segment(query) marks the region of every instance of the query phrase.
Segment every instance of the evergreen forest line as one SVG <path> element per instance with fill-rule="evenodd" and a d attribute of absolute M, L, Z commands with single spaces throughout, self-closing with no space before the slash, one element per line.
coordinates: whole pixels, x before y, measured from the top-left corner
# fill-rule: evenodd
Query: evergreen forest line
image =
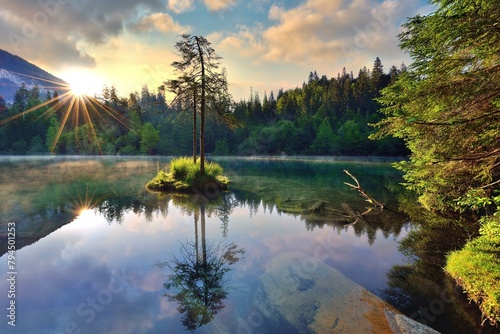
<path fill-rule="evenodd" d="M 394 83 L 400 74 L 406 71 L 404 64 L 399 68 L 393 65 L 386 74 L 381 61 L 377 56 L 371 69 L 361 68 L 356 77 L 344 69 L 336 78 L 319 77 L 316 72 L 312 72 L 302 86 L 287 90 L 279 89 L 276 95 L 272 91 L 261 98 L 260 94 L 251 90 L 249 98 L 232 104 L 232 111 L 240 126 L 233 130 L 219 125 L 216 119 L 207 118 L 205 145 L 207 153 L 215 155 L 359 155 L 406 156 L 408 152 L 402 140 L 389 137 L 375 142 L 367 138 L 376 131 L 371 125 L 381 121 L 384 116 L 378 112 L 381 106 L 375 99 L 379 97 L 382 89 Z M 101 103 L 102 110 L 89 111 L 92 123 L 83 117 L 83 113 L 70 116 L 62 132 L 58 132 L 70 105 L 57 106 L 57 102 L 43 103 L 59 96 L 56 92 L 42 95 L 37 87 L 29 90 L 23 84 L 16 93 L 12 103 L 6 103 L 0 96 L 0 122 L 40 105 L 38 109 L 0 125 L 0 155 L 48 154 L 53 150 L 54 154 L 109 155 L 189 155 L 192 151 L 192 114 L 168 105 L 164 85 L 152 91 L 145 85 L 141 92 L 130 93 L 127 97 L 120 97 L 115 87 L 104 87 L 100 95 L 94 97 Z M 104 112 L 110 108 L 116 113 Z"/>

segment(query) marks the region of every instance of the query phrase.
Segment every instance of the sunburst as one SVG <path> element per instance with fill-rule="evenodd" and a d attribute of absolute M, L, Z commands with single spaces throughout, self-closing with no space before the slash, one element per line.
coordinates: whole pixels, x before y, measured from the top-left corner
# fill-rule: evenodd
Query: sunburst
<path fill-rule="evenodd" d="M 73 126 L 75 129 L 84 124 L 88 124 L 89 137 L 89 141 L 94 142 L 97 146 L 100 153 L 102 152 L 95 128 L 94 122 L 95 118 L 104 120 L 103 114 L 105 113 L 113 119 L 133 132 L 132 124 L 125 117 L 109 106 L 103 103 L 96 98 L 83 93 L 82 88 L 74 88 L 67 84 L 63 85 L 59 82 L 48 80 L 19 73 L 15 73 L 30 78 L 46 82 L 50 84 L 46 89 L 53 89 L 56 91 L 62 91 L 62 94 L 54 97 L 24 111 L 11 116 L 0 121 L 0 125 L 4 124 L 24 116 L 38 110 L 43 107 L 48 106 L 47 110 L 37 117 L 35 121 L 42 118 L 47 119 L 59 112 L 61 113 L 60 117 L 61 123 L 51 147 L 51 153 L 54 153 L 57 144 L 66 126 Z"/>
<path fill-rule="evenodd" d="M 90 193 L 89 194 L 88 183 L 85 190 L 85 194 L 82 198 L 82 195 L 78 192 L 77 194 L 78 198 L 74 201 L 75 207 L 75 212 L 79 214 L 80 215 L 85 212 L 90 211 L 98 204 L 94 198 L 94 192 Z"/>

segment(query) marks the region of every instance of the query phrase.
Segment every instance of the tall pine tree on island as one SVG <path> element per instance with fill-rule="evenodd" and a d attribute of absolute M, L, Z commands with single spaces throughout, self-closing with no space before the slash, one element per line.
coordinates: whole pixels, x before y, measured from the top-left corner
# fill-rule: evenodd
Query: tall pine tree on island
<path fill-rule="evenodd" d="M 181 41 L 175 44 L 176 49 L 180 51 L 181 60 L 173 62 L 172 65 L 180 75 L 176 80 L 171 80 L 167 82 L 167 86 L 170 91 L 176 94 L 176 102 L 187 101 L 192 97 L 192 102 L 187 103 L 193 110 L 194 131 L 196 131 L 196 111 L 199 103 L 200 123 L 200 172 L 204 174 L 205 156 L 205 118 L 209 111 L 217 120 L 222 119 L 226 124 L 233 125 L 236 123 L 232 114 L 229 109 L 232 99 L 228 91 L 227 75 L 224 69 L 220 69 L 220 61 L 223 57 L 218 56 L 208 40 L 202 36 L 192 36 L 188 34 L 184 34 Z M 193 134 L 193 158 L 196 162 L 196 138 Z"/>

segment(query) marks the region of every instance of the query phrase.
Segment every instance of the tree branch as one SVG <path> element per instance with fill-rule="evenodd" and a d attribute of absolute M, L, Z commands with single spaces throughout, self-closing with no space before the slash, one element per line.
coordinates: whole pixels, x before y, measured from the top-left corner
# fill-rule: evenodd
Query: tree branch
<path fill-rule="evenodd" d="M 366 192 L 361 186 L 359 182 L 349 171 L 345 170 L 342 171 L 345 173 L 353 179 L 356 183 L 356 185 L 355 185 L 345 182 L 343 183 L 349 186 L 354 190 L 358 191 L 358 193 L 365 198 L 365 200 L 371 204 L 377 209 L 378 209 L 380 213 L 384 208 L 384 205 L 375 199 L 367 193 Z"/>

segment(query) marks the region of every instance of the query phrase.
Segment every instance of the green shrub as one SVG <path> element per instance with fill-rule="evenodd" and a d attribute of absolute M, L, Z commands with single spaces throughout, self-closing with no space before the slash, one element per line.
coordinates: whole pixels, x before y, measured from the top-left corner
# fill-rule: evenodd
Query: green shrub
<path fill-rule="evenodd" d="M 223 171 L 223 168 L 218 164 L 212 161 L 213 162 L 206 162 L 205 165 L 205 174 L 213 178 L 222 175 Z"/>
<path fill-rule="evenodd" d="M 178 157 L 180 158 L 173 159 L 170 163 L 168 168 L 170 173 L 172 173 L 173 177 L 177 180 L 185 180 L 189 177 L 190 178 L 194 177 L 196 170 L 199 170 L 199 162 L 195 165 L 193 162 L 192 158 L 184 157 Z"/>
<path fill-rule="evenodd" d="M 448 256 L 445 270 L 461 285 L 471 299 L 478 304 L 484 316 L 489 319 L 492 324 L 500 323 L 500 217 L 500 213 L 492 218 L 484 221 L 480 231 L 481 235 L 467 243 L 463 249 L 453 252 Z"/>
<path fill-rule="evenodd" d="M 198 158 L 196 165 L 191 158 L 187 157 L 179 157 L 171 161 L 167 167 L 168 171 L 169 172 L 159 171 L 158 175 L 145 186 L 151 190 L 174 191 L 184 192 L 192 190 L 196 188 L 200 190 L 204 190 L 206 185 L 216 181 L 220 189 L 226 189 L 229 181 L 226 177 L 222 176 L 223 168 L 218 164 L 214 162 L 209 162 L 205 161 L 205 172 L 202 176 L 200 172 L 200 162 Z"/>

